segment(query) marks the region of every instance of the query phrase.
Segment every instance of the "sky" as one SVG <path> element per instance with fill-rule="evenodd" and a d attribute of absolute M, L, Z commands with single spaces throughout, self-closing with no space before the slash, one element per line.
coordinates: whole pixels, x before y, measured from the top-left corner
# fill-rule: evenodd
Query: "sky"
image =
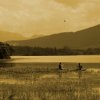
<path fill-rule="evenodd" d="M 42 35 L 58 33 L 63 32 L 76 31 L 84 29 L 95 25 L 100 24 L 100 0 L 0 0 L 0 30 L 3 31 L 13 32 L 19 34 L 20 34 L 26 37 L 30 37 L 34 35 L 39 35 L 44 34 Z"/>

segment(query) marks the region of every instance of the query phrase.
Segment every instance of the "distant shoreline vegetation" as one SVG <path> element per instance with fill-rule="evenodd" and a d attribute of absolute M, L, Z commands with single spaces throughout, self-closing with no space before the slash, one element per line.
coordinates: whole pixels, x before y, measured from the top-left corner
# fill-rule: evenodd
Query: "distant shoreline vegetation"
<path fill-rule="evenodd" d="M 21 46 L 10 46 L 9 50 L 10 48 L 10 55 L 15 56 L 41 56 L 46 55 L 44 56 L 48 56 L 52 55 L 50 56 L 57 55 L 100 55 L 100 48 L 95 48 L 81 49 L 71 49 L 67 47 L 61 48 L 57 49 L 59 48 L 50 48 L 46 47 L 48 48 L 36 47 Z"/>

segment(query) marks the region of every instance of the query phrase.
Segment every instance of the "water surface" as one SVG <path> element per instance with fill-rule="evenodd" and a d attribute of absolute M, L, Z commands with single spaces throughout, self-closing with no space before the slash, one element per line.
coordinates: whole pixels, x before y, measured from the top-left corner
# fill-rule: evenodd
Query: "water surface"
<path fill-rule="evenodd" d="M 85 56 L 86 59 L 83 59 L 83 57 L 76 56 L 75 58 L 71 56 L 65 57 L 60 56 L 58 57 L 39 57 L 41 56 L 33 57 L 25 57 L 21 56 L 23 57 L 12 57 L 11 61 L 9 63 L 9 61 L 5 63 L 0 63 L 0 99 L 3 100 L 49 100 L 99 100 L 100 98 L 100 64 L 98 59 L 97 62 L 98 62 L 97 64 L 94 60 L 95 64 L 91 61 L 95 58 L 100 58 L 97 56 L 92 56 L 91 60 L 89 60 L 89 56 L 87 57 Z M 77 68 L 78 64 L 78 62 L 81 62 L 81 64 L 86 71 L 76 71 L 75 69 Z M 58 70 L 58 66 L 59 62 L 57 61 L 62 61 L 63 66 L 63 70 Z M 86 60 L 88 57 L 88 61 Z"/>
<path fill-rule="evenodd" d="M 78 55 L 76 56 L 12 56 L 10 60 L 6 60 L 7 62 L 14 63 L 21 63 L 25 62 L 23 63 L 27 62 L 25 63 L 39 62 L 45 62 L 43 63 L 50 62 L 70 62 L 79 63 L 77 62 L 86 63 L 100 63 L 100 55 Z"/>

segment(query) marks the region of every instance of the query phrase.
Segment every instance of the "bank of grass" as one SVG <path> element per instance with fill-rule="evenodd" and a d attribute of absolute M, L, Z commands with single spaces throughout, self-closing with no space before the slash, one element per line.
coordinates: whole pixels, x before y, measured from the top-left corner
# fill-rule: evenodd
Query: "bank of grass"
<path fill-rule="evenodd" d="M 100 83 L 99 77 L 100 79 L 100 75 L 99 73 L 87 72 L 83 72 L 80 74 L 83 74 L 83 78 L 79 77 L 79 75 L 80 73 L 76 72 L 72 72 L 68 71 L 69 67 L 71 69 L 75 69 L 76 68 L 76 64 L 65 64 L 66 66 L 65 66 L 63 71 L 59 71 L 57 65 L 58 64 L 14 64 L 10 65 L 4 66 L 0 68 L 0 79 L 10 79 L 19 80 L 20 84 L 17 83 L 17 82 L 13 84 L 12 80 L 8 83 L 6 82 L 0 83 L 0 100 L 99 100 L 100 98 L 100 91 L 96 89 L 96 88 L 100 87 L 99 83 Z M 56 78 L 54 77 L 41 77 L 49 74 L 52 75 L 54 75 L 53 74 L 57 76 Z M 76 74 L 78 75 L 77 78 L 70 78 L 70 75 L 73 75 L 74 77 L 74 73 L 76 76 Z M 24 81 L 23 85 L 22 82 L 22 81 Z M 68 67 L 66 67 L 67 65 Z M 66 76 L 63 76 L 64 75 Z"/>
<path fill-rule="evenodd" d="M 46 79 L 47 80 L 42 80 L 38 82 L 34 82 L 34 84 L 26 84 L 22 85 L 14 84 L 13 85 L 7 84 L 1 84 L 0 87 L 0 100 L 99 100 L 99 96 L 100 96 L 98 91 L 93 90 L 91 87 L 86 84 L 84 80 L 78 81 L 64 81 L 64 80 L 62 81 Z"/>

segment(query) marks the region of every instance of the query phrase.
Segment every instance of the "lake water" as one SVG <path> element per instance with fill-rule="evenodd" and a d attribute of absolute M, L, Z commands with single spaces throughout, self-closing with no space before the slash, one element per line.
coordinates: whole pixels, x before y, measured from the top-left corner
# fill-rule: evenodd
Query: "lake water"
<path fill-rule="evenodd" d="M 100 100 L 100 56 L 12 56 L 10 60 L 2 60 L 0 64 L 0 100 Z M 83 67 L 83 69 L 87 69 L 84 71 L 75 71 L 76 67 L 77 68 L 79 61 Z M 62 62 L 63 68 L 63 70 L 58 70 L 58 66 L 59 62 Z"/>
<path fill-rule="evenodd" d="M 79 63 L 77 62 L 86 63 L 100 63 L 100 55 L 92 55 L 94 56 L 89 55 L 85 56 L 87 55 L 83 56 L 85 55 L 81 55 L 79 56 L 13 56 L 12 55 L 11 60 L 6 60 L 9 62 L 21 63 L 26 62 L 26 63 L 37 62 L 70 62 Z"/>

